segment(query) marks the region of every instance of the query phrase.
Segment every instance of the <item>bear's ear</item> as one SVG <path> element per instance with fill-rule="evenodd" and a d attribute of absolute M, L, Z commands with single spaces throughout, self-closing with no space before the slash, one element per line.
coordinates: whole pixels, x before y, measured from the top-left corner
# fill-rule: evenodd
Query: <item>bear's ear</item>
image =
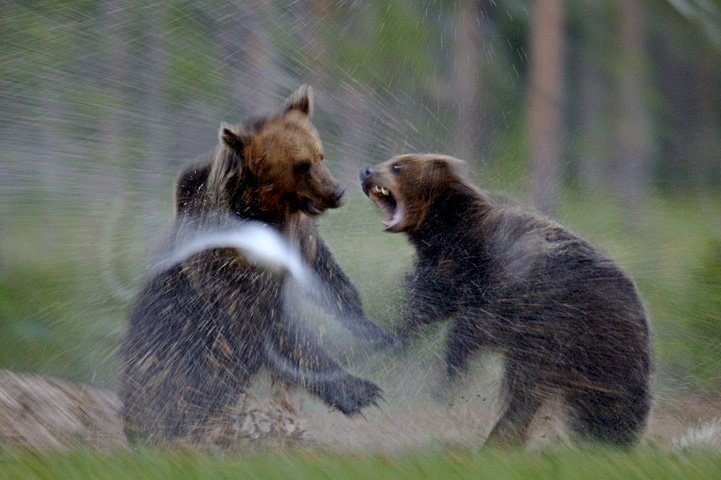
<path fill-rule="evenodd" d="M 237 132 L 228 124 L 222 121 L 219 131 L 219 140 L 234 151 L 241 157 L 243 156 L 243 150 L 249 140 L 247 136 Z"/>
<path fill-rule="evenodd" d="M 465 178 L 468 173 L 468 166 L 466 162 L 462 160 L 450 156 L 442 155 L 433 159 L 434 168 L 440 169 L 458 178 Z"/>
<path fill-rule="evenodd" d="M 297 111 L 311 117 L 313 109 L 313 95 L 312 88 L 308 85 L 302 85 L 285 100 L 283 108 L 283 112 L 286 113 L 292 111 Z"/>

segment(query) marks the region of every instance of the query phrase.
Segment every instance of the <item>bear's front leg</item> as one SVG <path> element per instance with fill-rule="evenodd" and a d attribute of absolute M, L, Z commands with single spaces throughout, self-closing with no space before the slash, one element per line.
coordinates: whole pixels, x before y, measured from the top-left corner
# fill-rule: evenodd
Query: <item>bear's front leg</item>
<path fill-rule="evenodd" d="M 347 415 L 357 413 L 367 406 L 374 405 L 382 398 L 381 388 L 371 382 L 355 377 L 343 369 L 321 348 L 316 337 L 299 325 L 276 326 L 272 333 L 266 337 L 265 344 L 266 363 L 278 376 L 299 384 L 318 397 L 325 403 Z"/>
<path fill-rule="evenodd" d="M 395 332 L 396 343 L 401 346 L 406 346 L 417 330 L 426 325 L 442 321 L 455 313 L 457 309 L 457 302 L 453 295 L 445 286 L 434 281 L 436 277 L 417 271 L 408 279 L 407 288 L 407 301 L 402 313 L 402 319 Z"/>
<path fill-rule="evenodd" d="M 490 333 L 484 329 L 483 314 L 479 312 L 471 313 L 467 312 L 456 314 L 452 320 L 452 325 L 449 331 L 445 353 L 445 370 L 434 395 L 437 399 L 445 401 L 453 398 L 462 377 L 467 371 L 470 357 L 483 347 L 492 347 L 497 344 Z"/>
<path fill-rule="evenodd" d="M 454 379 L 466 372 L 470 356 L 482 348 L 499 348 L 502 344 L 492 328 L 493 322 L 489 321 L 490 313 L 477 308 L 468 307 L 460 313 L 456 314 L 448 336 L 446 351 L 446 371 L 449 379 Z"/>

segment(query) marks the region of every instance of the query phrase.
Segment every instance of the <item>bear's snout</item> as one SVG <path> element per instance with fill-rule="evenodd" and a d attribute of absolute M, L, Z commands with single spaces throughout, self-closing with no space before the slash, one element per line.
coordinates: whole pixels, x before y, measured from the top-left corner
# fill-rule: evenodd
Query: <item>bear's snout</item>
<path fill-rule="evenodd" d="M 340 186 L 336 189 L 335 194 L 335 203 L 340 204 L 343 197 L 347 188 Z"/>
<path fill-rule="evenodd" d="M 339 208 L 342 204 L 342 199 L 345 193 L 345 188 L 341 186 L 336 181 L 332 181 L 310 194 L 309 197 L 317 206 L 323 209 L 334 208 Z"/>
<path fill-rule="evenodd" d="M 360 172 L 360 178 L 361 182 L 363 182 L 370 176 L 374 173 L 374 169 L 372 167 L 368 167 L 366 168 Z"/>

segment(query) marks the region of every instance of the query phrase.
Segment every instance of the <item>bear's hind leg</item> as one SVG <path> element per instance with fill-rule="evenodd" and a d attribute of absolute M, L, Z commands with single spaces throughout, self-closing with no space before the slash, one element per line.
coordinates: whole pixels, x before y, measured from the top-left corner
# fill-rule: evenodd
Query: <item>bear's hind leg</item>
<path fill-rule="evenodd" d="M 572 429 L 581 440 L 601 442 L 623 447 L 630 446 L 636 442 L 642 434 L 650 408 L 650 396 L 643 388 L 635 392 L 615 393 L 596 391 L 587 391 L 573 394 L 566 401 L 571 410 L 570 425 Z"/>
<path fill-rule="evenodd" d="M 535 380 L 529 377 L 520 364 L 509 360 L 505 368 L 503 396 L 506 407 L 500 419 L 494 427 L 486 440 L 485 445 L 496 447 L 519 446 L 524 445 L 527 439 L 528 430 L 532 421 L 544 401 L 538 389 Z"/>

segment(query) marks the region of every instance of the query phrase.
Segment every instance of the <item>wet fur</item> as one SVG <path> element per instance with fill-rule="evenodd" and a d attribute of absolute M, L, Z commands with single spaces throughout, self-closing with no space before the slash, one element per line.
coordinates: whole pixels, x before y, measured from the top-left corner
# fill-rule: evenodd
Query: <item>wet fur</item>
<path fill-rule="evenodd" d="M 225 414 L 232 410 L 251 381 L 263 366 L 269 368 L 276 377 L 301 386 L 330 406 L 350 415 L 378 401 L 381 391 L 375 384 L 351 375 L 326 354 L 315 334 L 302 327 L 302 321 L 282 307 L 283 279 L 251 264 L 233 249 L 214 249 L 198 254 L 151 278 L 134 305 L 129 332 L 123 347 L 123 368 L 120 393 L 124 421 L 129 437 L 158 443 L 178 439 L 203 440 L 214 423 L 223 420 Z M 229 218 L 266 222 L 299 248 L 305 261 L 331 289 L 324 304 L 340 317 L 355 334 L 371 340 L 383 340 L 384 333 L 364 317 L 358 292 L 337 264 L 319 234 L 314 218 L 303 211 L 310 203 L 327 208 L 337 207 L 338 185 L 322 163 L 322 149 L 317 134 L 307 118 L 312 104 L 306 91 L 292 95 L 281 114 L 236 127 L 221 126 L 221 142 L 209 159 L 189 167 L 178 179 L 176 194 L 176 221 L 168 247 L 204 229 L 220 226 Z M 312 162 L 307 174 L 297 175 L 293 165 L 299 162 Z"/>
<path fill-rule="evenodd" d="M 483 350 L 499 351 L 506 357 L 503 383 L 504 409 L 488 440 L 490 444 L 523 444 L 533 417 L 547 399 L 560 396 L 569 410 L 570 426 L 578 438 L 628 446 L 636 441 L 644 430 L 651 403 L 650 387 L 651 359 L 648 321 L 634 284 L 613 261 L 585 241 L 558 224 L 477 189 L 458 174 L 458 160 L 434 155 L 405 155 L 391 160 L 363 173 L 364 190 L 381 184 L 403 200 L 409 213 L 403 223 L 392 231 L 405 231 L 417 253 L 415 268 L 408 280 L 408 301 L 397 333 L 404 343 L 423 325 L 445 320 L 452 321 L 445 357 L 448 378 L 454 379 L 467 370 L 469 358 Z"/>

